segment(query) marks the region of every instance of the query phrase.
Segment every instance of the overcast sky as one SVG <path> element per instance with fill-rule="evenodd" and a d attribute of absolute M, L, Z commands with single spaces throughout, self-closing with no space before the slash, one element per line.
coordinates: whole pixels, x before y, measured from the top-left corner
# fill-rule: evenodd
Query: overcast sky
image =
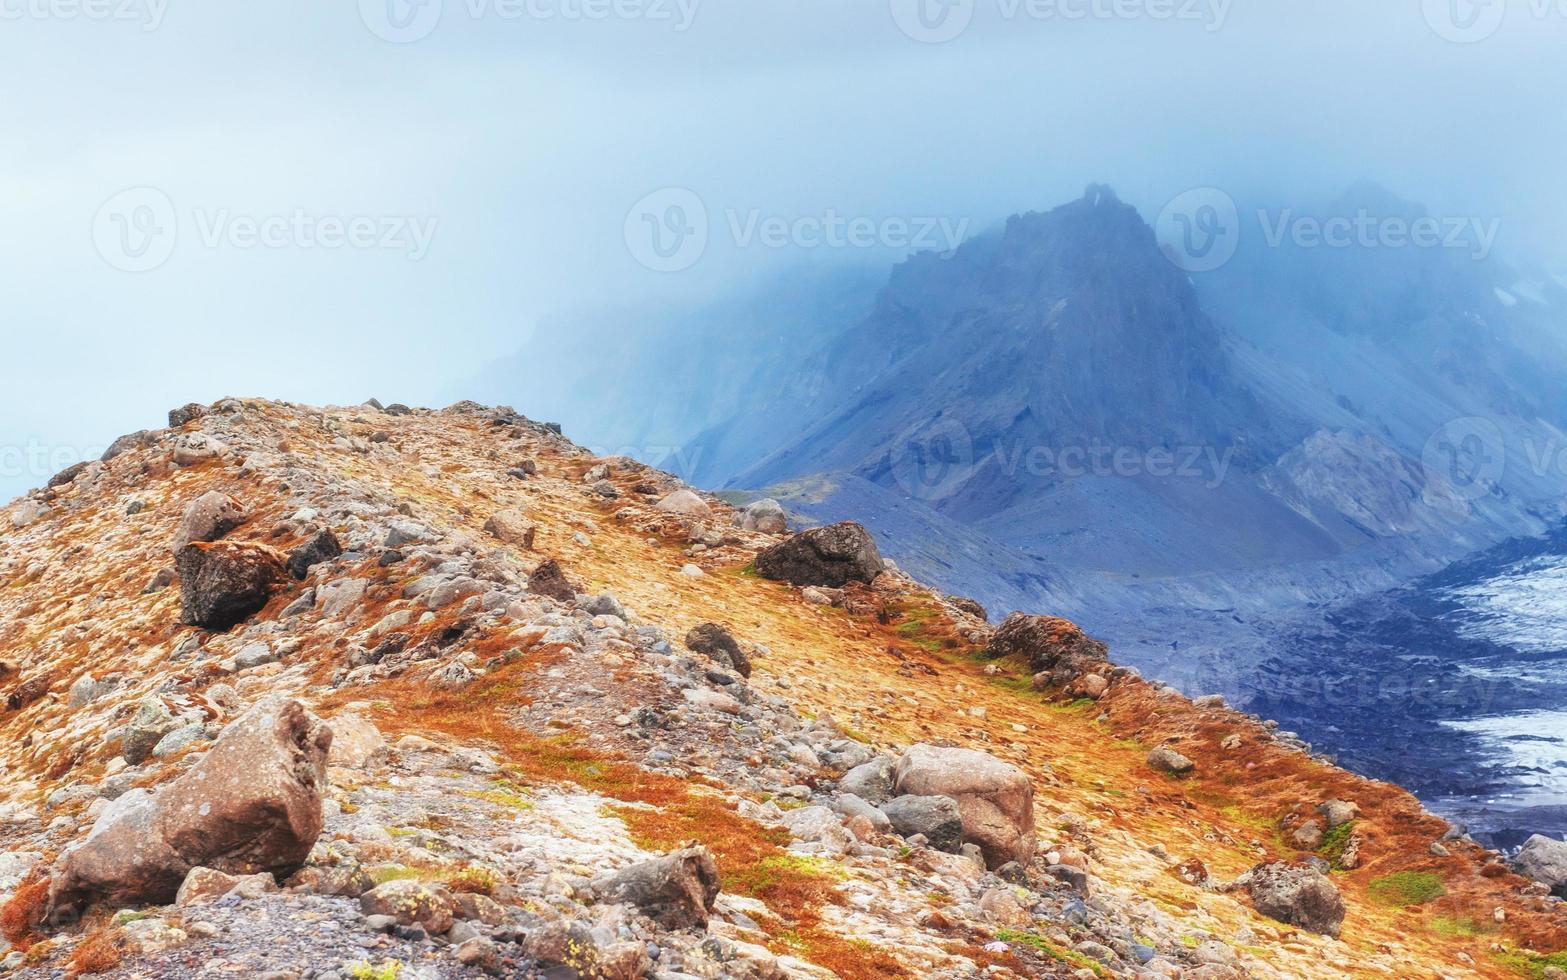
<path fill-rule="evenodd" d="M 705 294 L 765 267 L 808 259 L 893 261 L 912 248 L 978 230 L 1014 211 L 1050 207 L 1106 180 L 1151 219 L 1170 198 L 1196 186 L 1303 206 L 1367 177 L 1442 214 L 1500 220 L 1499 248 L 1564 267 L 1567 185 L 1563 180 L 1567 16 L 1542 0 L 1295 0 L 864 0 L 270 0 L 0 0 L 0 283 L 7 377 L 0 391 L 0 499 L 16 494 L 125 431 L 158 425 L 171 405 L 251 394 L 317 403 L 431 399 L 522 342 L 542 314 L 586 305 Z M 525 377 L 513 403 L 527 413 Z"/>

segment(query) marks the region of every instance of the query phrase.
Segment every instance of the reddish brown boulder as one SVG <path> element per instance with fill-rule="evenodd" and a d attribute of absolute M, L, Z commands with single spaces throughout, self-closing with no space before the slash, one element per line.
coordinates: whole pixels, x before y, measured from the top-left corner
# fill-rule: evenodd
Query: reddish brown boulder
<path fill-rule="evenodd" d="M 275 550 L 262 545 L 225 542 L 191 543 L 180 550 L 175 561 L 181 583 L 182 623 L 220 631 L 226 630 L 253 615 L 264 607 L 277 586 L 286 580 L 287 572 L 283 557 Z"/>
<path fill-rule="evenodd" d="M 268 873 L 281 878 L 301 868 L 323 827 L 321 793 L 332 732 L 296 701 L 270 700 L 261 703 L 230 726 L 195 766 L 156 794 L 139 788 L 122 795 L 100 816 L 86 840 L 64 852 L 54 867 L 50 905 L 56 909 L 73 909 L 101 900 L 118 905 L 173 902 L 191 869 L 202 867 L 238 876 Z"/>
<path fill-rule="evenodd" d="M 1074 623 L 1060 618 L 1013 613 L 998 628 L 987 647 L 986 656 L 1000 658 L 1016 655 L 1026 658 L 1031 672 L 1048 674 L 1054 684 L 1064 684 L 1087 672 L 1096 672 L 1108 662 L 1108 650 L 1105 644 L 1089 636 Z"/>
<path fill-rule="evenodd" d="M 5 698 L 4 705 L 7 710 L 18 711 L 23 709 L 45 696 L 50 688 L 51 680 L 45 676 L 37 676 L 21 683 L 11 690 Z"/>

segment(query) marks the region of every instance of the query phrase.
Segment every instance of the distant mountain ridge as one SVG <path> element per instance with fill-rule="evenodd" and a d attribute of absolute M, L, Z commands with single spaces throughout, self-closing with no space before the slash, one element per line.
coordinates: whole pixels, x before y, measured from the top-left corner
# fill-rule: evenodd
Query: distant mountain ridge
<path fill-rule="evenodd" d="M 562 370 L 553 385 L 591 389 L 602 397 L 564 399 L 564 420 L 594 445 L 647 445 L 653 418 L 682 458 L 661 460 L 696 484 L 779 494 L 805 518 L 844 512 L 833 494 L 851 493 L 855 512 L 902 527 L 920 554 L 899 555 L 948 588 L 971 593 L 996 610 L 1050 606 L 1081 619 L 1151 665 L 1193 670 L 1192 657 L 1258 643 L 1259 620 L 1393 585 L 1504 538 L 1543 531 L 1561 514 L 1567 478 L 1540 447 L 1567 446 L 1567 390 L 1557 382 L 1567 365 L 1567 291 L 1548 277 L 1527 277 L 1497 260 L 1443 249 L 1313 248 L 1251 236 L 1223 269 L 1191 277 L 1166 260 L 1150 224 L 1106 187 L 1092 184 L 1081 198 L 1045 212 L 1020 214 L 947 254 L 918 254 L 899 264 L 873 296 L 863 276 L 824 292 L 802 279 L 758 290 L 740 317 L 719 308 L 653 315 L 661 329 L 574 361 L 550 356 L 552 340 L 521 355 Z M 1423 208 L 1364 183 L 1311 213 L 1422 216 Z M 1210 619 L 1219 631 L 1206 652 L 1200 634 L 1176 654 L 1159 622 Z M 693 396 L 663 400 L 638 381 L 666 369 Z M 984 569 L 984 552 L 1003 555 L 1004 575 Z"/>

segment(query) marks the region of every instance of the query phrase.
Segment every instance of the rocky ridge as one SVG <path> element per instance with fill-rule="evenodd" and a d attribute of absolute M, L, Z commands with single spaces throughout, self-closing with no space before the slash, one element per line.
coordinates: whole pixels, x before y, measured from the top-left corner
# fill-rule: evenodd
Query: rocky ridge
<path fill-rule="evenodd" d="M 171 412 L 171 428 L 135 434 L 6 509 L 0 524 L 0 869 L 5 968 L 20 976 L 518 977 L 1411 976 L 1546 976 L 1567 937 L 1556 881 L 1529 881 L 1391 786 L 1362 780 L 1315 759 L 1297 738 L 1208 698 L 1191 701 L 1110 661 L 1110 652 L 1066 621 L 1018 614 L 994 629 L 974 602 L 936 594 L 891 568 L 852 524 L 791 537 L 768 506 L 741 511 L 626 458 L 598 458 L 508 408 L 310 407 L 235 399 Z M 1543 841 L 1524 867 L 1547 878 L 1561 861 Z"/>

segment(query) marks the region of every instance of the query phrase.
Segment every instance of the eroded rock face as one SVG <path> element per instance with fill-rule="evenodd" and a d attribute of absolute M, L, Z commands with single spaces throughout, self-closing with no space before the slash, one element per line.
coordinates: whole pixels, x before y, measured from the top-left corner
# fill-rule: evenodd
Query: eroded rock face
<path fill-rule="evenodd" d="M 705 623 L 693 628 L 686 634 L 685 643 L 688 648 L 729 666 L 746 678 L 752 675 L 752 666 L 747 656 L 727 629 L 719 624 Z"/>
<path fill-rule="evenodd" d="M 176 564 L 181 583 L 182 623 L 219 631 L 226 630 L 253 615 L 265 606 L 276 587 L 286 579 L 287 573 L 283 559 L 275 550 L 262 545 L 225 542 L 188 544 L 178 552 Z"/>
<path fill-rule="evenodd" d="M 716 861 L 705 847 L 683 849 L 594 879 L 594 889 L 605 903 L 627 903 L 635 906 L 650 918 L 667 928 L 676 929 L 705 927 L 720 889 L 720 875 Z"/>
<path fill-rule="evenodd" d="M 171 549 L 176 555 L 187 545 L 194 542 L 211 542 L 219 540 L 248 521 L 248 514 L 244 507 L 227 495 L 217 491 L 211 491 L 198 498 L 187 506 L 174 538 Z"/>
<path fill-rule="evenodd" d="M 1020 655 L 1026 658 L 1033 673 L 1048 673 L 1053 683 L 1064 684 L 1087 672 L 1094 672 L 1108 662 L 1108 648 L 1103 642 L 1093 639 L 1075 624 L 1063 619 L 1014 612 L 998 628 L 986 650 L 987 657 L 999 658 Z"/>
<path fill-rule="evenodd" d="M 897 763 L 894 773 L 894 790 L 899 794 L 951 797 L 959 806 L 964 841 L 980 846 L 988 867 L 994 869 L 1013 861 L 1026 865 L 1033 857 L 1035 847 L 1032 782 L 1021 769 L 980 751 L 958 748 L 944 748 L 921 744 L 913 746 Z"/>
<path fill-rule="evenodd" d="M 141 788 L 127 792 L 106 809 L 83 842 L 65 851 L 55 865 L 49 900 L 55 910 L 72 910 L 97 900 L 119 905 L 172 902 L 190 871 L 198 866 L 238 876 L 266 873 L 281 877 L 293 873 L 305 862 L 323 827 L 321 793 L 332 732 L 295 700 L 266 700 L 228 727 L 197 765 L 155 794 Z"/>
<path fill-rule="evenodd" d="M 1277 862 L 1255 867 L 1243 880 L 1256 910 L 1267 917 L 1317 933 L 1334 937 L 1339 935 L 1345 912 L 1344 902 L 1336 886 L 1325 876 L 1311 868 Z"/>
<path fill-rule="evenodd" d="M 1552 893 L 1558 897 L 1567 898 L 1567 843 L 1540 835 L 1534 835 L 1527 840 L 1515 860 L 1515 865 L 1521 874 L 1551 887 Z"/>
<path fill-rule="evenodd" d="M 886 566 L 870 533 L 860 523 L 843 522 L 802 532 L 759 554 L 755 561 L 756 570 L 766 578 L 785 581 L 795 585 L 841 588 L 852 582 L 869 583 L 885 570 Z"/>

